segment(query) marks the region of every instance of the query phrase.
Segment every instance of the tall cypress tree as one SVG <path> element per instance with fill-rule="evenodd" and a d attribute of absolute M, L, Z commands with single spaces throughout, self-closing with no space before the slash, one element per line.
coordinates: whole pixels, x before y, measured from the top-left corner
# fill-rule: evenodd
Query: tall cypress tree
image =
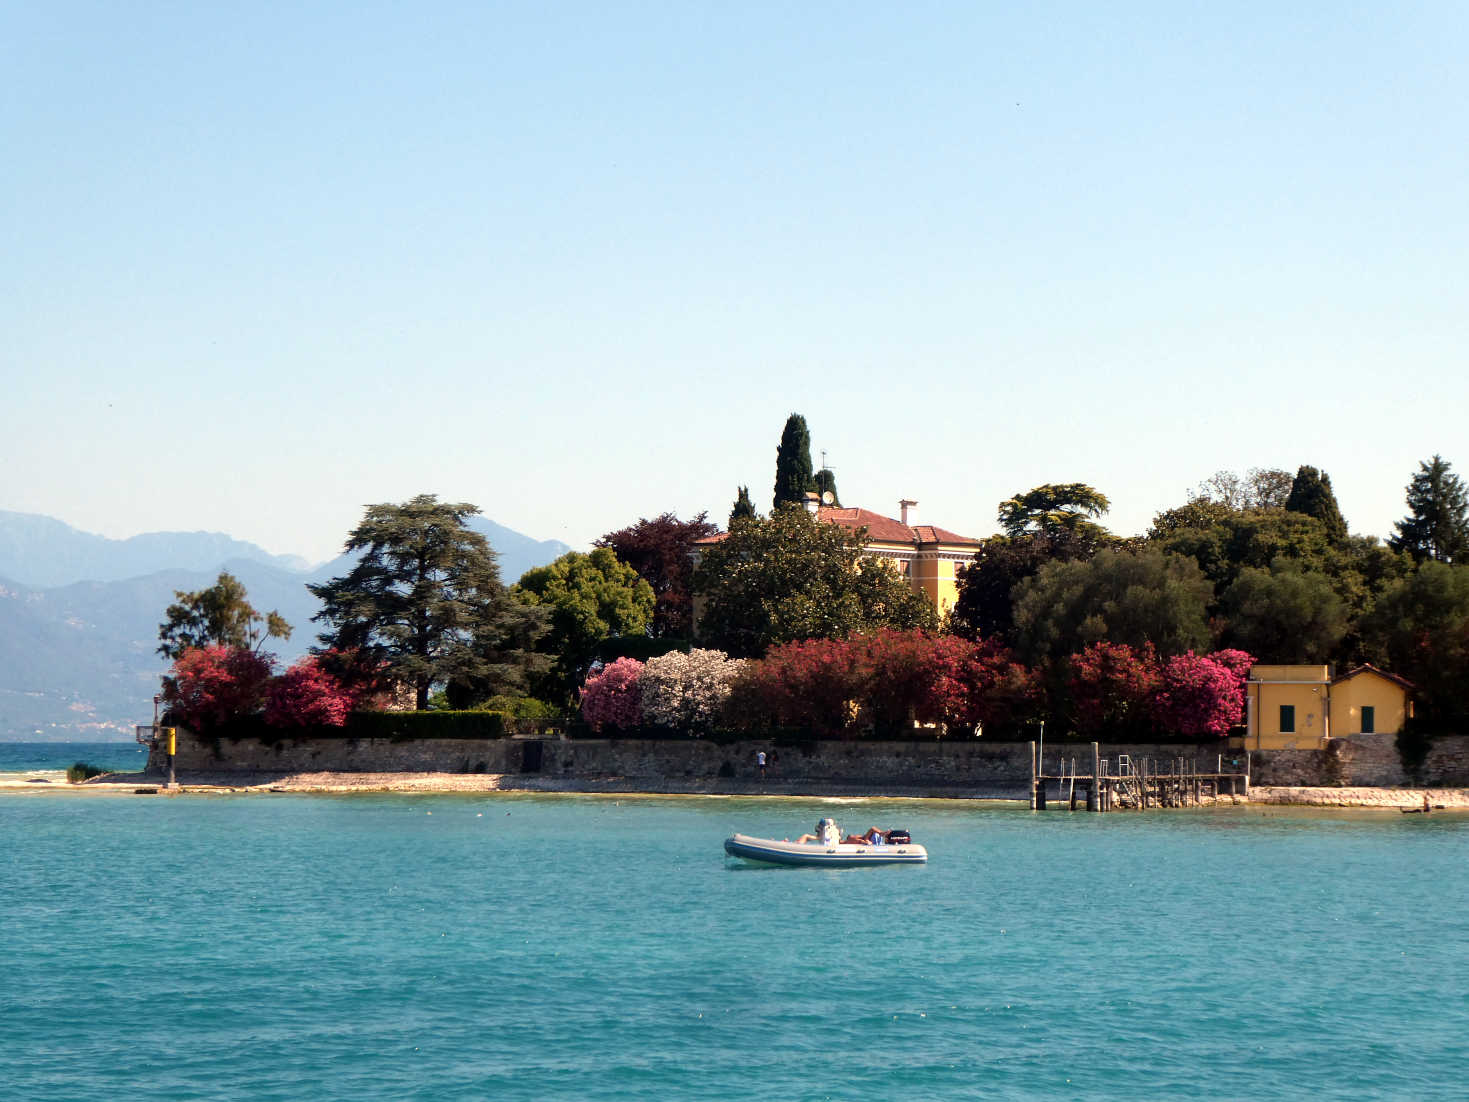
<path fill-rule="evenodd" d="M 736 519 L 752 518 L 757 515 L 755 508 L 750 498 L 748 487 L 741 485 L 738 489 L 738 495 L 729 516 L 731 526 Z"/>
<path fill-rule="evenodd" d="M 1469 503 L 1462 480 L 1450 471 L 1450 464 L 1435 453 L 1430 462 L 1421 462 L 1406 491 L 1409 515 L 1396 524 L 1397 534 L 1387 541 L 1395 550 L 1408 552 L 1418 562 L 1429 560 L 1449 563 L 1469 561 Z"/>
<path fill-rule="evenodd" d="M 1344 542 L 1348 534 L 1348 529 L 1333 492 L 1329 476 L 1315 467 L 1302 465 L 1298 469 L 1285 505 L 1286 510 L 1314 517 L 1322 522 L 1329 539 L 1336 543 Z"/>
<path fill-rule="evenodd" d="M 830 469 L 824 468 L 815 473 L 814 477 L 816 492 L 821 495 L 824 503 L 827 494 L 832 495 L 829 504 L 835 507 L 839 507 L 840 503 L 834 474 Z"/>
<path fill-rule="evenodd" d="M 803 504 L 806 493 L 814 491 L 816 487 L 810 455 L 809 431 L 803 415 L 792 413 L 786 422 L 777 452 L 773 508 L 778 509 L 784 504 Z"/>

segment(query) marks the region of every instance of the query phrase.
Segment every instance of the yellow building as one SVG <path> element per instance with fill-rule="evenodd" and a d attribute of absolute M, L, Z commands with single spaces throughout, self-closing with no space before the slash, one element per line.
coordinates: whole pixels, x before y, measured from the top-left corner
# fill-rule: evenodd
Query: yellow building
<path fill-rule="evenodd" d="M 863 533 L 863 549 L 869 555 L 887 562 L 919 593 L 925 596 L 942 617 L 957 604 L 959 571 L 974 560 L 983 542 L 935 526 L 917 524 L 914 512 L 917 502 L 906 499 L 899 502 L 901 518 L 895 519 L 862 508 L 845 508 L 820 504 L 815 493 L 807 495 L 806 509 L 820 521 Z M 727 535 L 722 533 L 693 542 L 696 557 L 701 547 L 721 542 Z M 694 594 L 694 617 L 697 624 L 702 608 L 701 596 Z"/>
<path fill-rule="evenodd" d="M 1364 664 L 1344 674 L 1332 681 L 1331 697 L 1332 735 L 1336 737 L 1369 733 L 1398 734 L 1405 720 L 1412 717 L 1411 683 L 1397 676 Z"/>
<path fill-rule="evenodd" d="M 1327 665 L 1252 665 L 1246 691 L 1247 749 L 1319 749 L 1328 738 L 1370 733 L 1396 734 L 1411 713 L 1410 682 L 1370 666 L 1360 666 L 1333 680 Z"/>
<path fill-rule="evenodd" d="M 895 519 L 864 509 L 818 505 L 815 510 L 818 519 L 856 531 L 865 530 L 864 549 L 868 554 L 887 561 L 908 580 L 913 589 L 927 598 L 941 616 L 950 611 L 958 601 L 958 572 L 973 561 L 981 547 L 981 542 L 935 526 L 918 524 L 914 512 L 917 502 L 906 499 L 899 501 L 900 517 Z"/>

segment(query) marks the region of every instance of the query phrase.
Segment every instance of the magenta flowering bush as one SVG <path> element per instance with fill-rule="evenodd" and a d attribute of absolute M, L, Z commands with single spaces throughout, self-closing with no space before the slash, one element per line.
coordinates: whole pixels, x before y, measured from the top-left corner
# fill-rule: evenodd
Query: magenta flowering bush
<path fill-rule="evenodd" d="M 1215 656 L 1206 657 L 1189 652 L 1169 659 L 1161 665 L 1161 685 L 1154 700 L 1154 712 L 1161 730 L 1177 734 L 1223 736 L 1241 720 L 1244 702 L 1242 677 Z M 1249 666 L 1243 667 L 1246 677 Z"/>
<path fill-rule="evenodd" d="M 343 726 L 355 703 L 353 695 L 336 675 L 323 667 L 320 657 L 313 655 L 302 659 L 270 682 L 266 697 L 265 718 L 268 725 L 284 727 Z"/>
<path fill-rule="evenodd" d="M 163 703 L 175 720 L 197 731 L 206 731 L 235 719 L 257 713 L 263 706 L 275 663 L 273 656 L 254 652 L 248 648 L 211 645 L 185 648 L 175 660 L 169 674 L 163 678 Z"/>
<path fill-rule="evenodd" d="M 644 671 L 644 663 L 624 656 L 588 678 L 581 691 L 581 708 L 583 717 L 594 730 L 601 731 L 606 727 L 629 728 L 636 727 L 642 719 L 642 700 L 641 683 Z"/>

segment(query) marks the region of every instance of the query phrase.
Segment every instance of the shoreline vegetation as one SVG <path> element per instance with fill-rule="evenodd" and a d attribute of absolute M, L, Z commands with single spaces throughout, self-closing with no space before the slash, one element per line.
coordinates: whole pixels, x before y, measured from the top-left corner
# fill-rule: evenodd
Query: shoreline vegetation
<path fill-rule="evenodd" d="M 954 786 L 891 786 L 876 791 L 869 785 L 772 779 L 763 782 L 721 778 L 707 783 L 614 776 L 550 777 L 515 774 L 284 772 L 220 772 L 192 772 L 179 778 L 178 788 L 168 794 L 201 795 L 244 793 L 335 794 L 339 793 L 645 795 L 742 797 L 984 800 L 1022 802 L 1028 799 L 1023 785 Z M 1221 797 L 1216 803 L 1390 810 L 1422 808 L 1425 797 L 1435 810 L 1469 811 L 1469 788 L 1424 788 L 1252 786 L 1248 797 Z M 0 794 L 67 792 L 80 795 L 163 794 L 162 778 L 152 773 L 108 773 L 77 783 L 68 783 L 64 769 L 0 774 Z"/>

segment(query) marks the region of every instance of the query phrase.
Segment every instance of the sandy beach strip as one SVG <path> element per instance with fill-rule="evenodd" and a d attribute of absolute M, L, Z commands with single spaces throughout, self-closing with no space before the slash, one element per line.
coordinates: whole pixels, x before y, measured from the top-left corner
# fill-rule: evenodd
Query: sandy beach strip
<path fill-rule="evenodd" d="M 209 772 L 180 774 L 177 794 L 282 793 L 535 793 L 688 795 L 742 797 L 914 798 L 1026 801 L 1025 785 L 952 786 L 936 785 L 882 785 L 774 778 L 762 781 L 727 778 L 661 780 L 647 777 L 603 776 L 559 777 L 516 774 L 381 773 L 308 772 L 302 773 Z M 1225 802 L 1334 808 L 1422 808 L 1425 795 L 1434 809 L 1469 810 L 1469 788 L 1281 787 L 1254 786 L 1248 798 Z M 106 774 L 76 785 L 67 782 L 64 771 L 0 774 L 0 790 L 7 793 L 152 794 L 163 792 L 162 778 L 156 774 Z"/>

